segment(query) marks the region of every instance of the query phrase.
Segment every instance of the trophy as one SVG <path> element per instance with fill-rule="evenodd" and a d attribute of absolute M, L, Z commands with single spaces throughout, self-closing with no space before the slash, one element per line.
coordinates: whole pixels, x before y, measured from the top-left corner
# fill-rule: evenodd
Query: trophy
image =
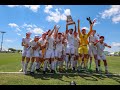
<path fill-rule="evenodd" d="M 92 22 L 90 18 L 89 16 L 88 18 L 86 18 L 89 22 L 91 26 Z"/>
<path fill-rule="evenodd" d="M 71 25 L 75 25 L 75 30 L 76 28 L 76 24 L 73 20 L 70 14 L 69 16 L 68 14 L 66 22 L 67 23 L 66 26 L 66 30 L 68 30 L 68 26 Z"/>

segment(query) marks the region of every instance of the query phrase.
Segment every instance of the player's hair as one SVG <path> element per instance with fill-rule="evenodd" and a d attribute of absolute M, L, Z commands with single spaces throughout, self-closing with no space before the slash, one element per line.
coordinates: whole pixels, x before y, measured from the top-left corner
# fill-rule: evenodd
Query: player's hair
<path fill-rule="evenodd" d="M 71 30 L 73 31 L 73 29 L 68 29 Z"/>
<path fill-rule="evenodd" d="M 92 30 L 95 32 L 96 32 L 96 30 Z"/>
<path fill-rule="evenodd" d="M 104 40 L 104 36 L 100 36 L 100 40 L 102 37 Z"/>
<path fill-rule="evenodd" d="M 57 33 L 62 35 L 62 33 L 61 32 Z"/>

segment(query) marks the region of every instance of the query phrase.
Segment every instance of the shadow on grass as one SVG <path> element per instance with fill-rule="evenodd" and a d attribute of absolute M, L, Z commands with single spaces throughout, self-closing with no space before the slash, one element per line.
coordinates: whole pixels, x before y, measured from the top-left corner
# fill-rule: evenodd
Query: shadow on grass
<path fill-rule="evenodd" d="M 66 72 L 65 70 L 61 73 L 65 73 L 63 74 L 43 74 L 39 73 L 41 74 L 37 73 L 36 73 L 33 75 L 31 76 L 33 77 L 36 79 L 47 80 L 56 79 L 60 80 L 64 82 L 69 82 L 71 81 L 64 80 L 63 77 L 66 77 L 70 79 L 73 79 L 74 82 L 74 79 L 77 79 L 74 77 L 78 76 L 86 80 L 91 81 L 99 81 L 99 78 L 101 80 L 105 80 L 105 78 L 108 78 L 114 80 L 119 83 L 120 83 L 120 76 L 118 75 L 114 75 L 113 73 L 109 73 L 107 76 L 104 71 L 101 71 L 101 73 L 97 73 L 94 71 L 84 71 L 84 70 L 80 72 L 77 72 L 69 70 Z M 74 74 L 69 74 L 69 73 L 73 73 Z M 28 75 L 30 76 L 32 75 Z"/>

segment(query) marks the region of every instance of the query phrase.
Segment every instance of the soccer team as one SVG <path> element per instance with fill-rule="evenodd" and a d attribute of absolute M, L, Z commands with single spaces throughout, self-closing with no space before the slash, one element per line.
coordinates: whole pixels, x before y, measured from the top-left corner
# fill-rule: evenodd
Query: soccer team
<path fill-rule="evenodd" d="M 30 38 L 31 34 L 32 33 L 28 32 L 26 33 L 26 37 L 22 39 L 23 52 L 22 53 L 22 62 L 21 60 L 22 67 L 20 71 L 24 72 L 24 74 L 27 74 L 27 71 L 29 62 L 30 62 L 29 71 L 30 69 L 30 73 L 32 76 L 35 72 L 36 71 L 38 72 L 42 70 L 43 74 L 46 74 L 49 69 L 51 73 L 62 72 L 64 68 L 67 72 L 69 68 L 70 69 L 73 71 L 81 71 L 82 68 L 84 68 L 84 70 L 91 70 L 92 62 L 92 57 L 94 57 L 96 69 L 96 72 L 100 72 L 101 70 L 100 65 L 100 61 L 103 60 L 105 68 L 105 73 L 108 73 L 108 67 L 106 59 L 106 55 L 105 57 L 104 52 L 105 47 L 107 47 L 111 48 L 111 46 L 110 46 L 105 43 L 104 42 L 104 36 L 99 36 L 99 38 L 96 34 L 96 30 L 93 30 L 92 28 L 95 22 L 93 21 L 91 25 L 90 23 L 90 30 L 87 34 L 86 31 L 86 29 L 82 28 L 84 29 L 80 30 L 80 20 L 78 20 L 78 30 L 70 29 L 68 30 L 66 27 L 66 31 L 62 33 L 58 31 L 60 27 L 59 27 L 55 25 L 53 29 L 54 30 L 48 30 L 47 32 L 43 33 L 41 37 L 37 35 L 36 34 L 33 40 Z M 68 25 L 65 26 L 68 27 Z M 89 60 L 90 58 L 90 62 Z M 65 68 L 64 66 L 65 64 Z"/>

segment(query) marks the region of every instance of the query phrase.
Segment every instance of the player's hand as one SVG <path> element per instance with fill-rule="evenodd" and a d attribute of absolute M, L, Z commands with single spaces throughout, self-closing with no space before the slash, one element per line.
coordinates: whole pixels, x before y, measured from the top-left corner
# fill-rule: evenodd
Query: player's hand
<path fill-rule="evenodd" d="M 24 46 L 27 48 L 30 46 L 27 44 Z"/>
<path fill-rule="evenodd" d="M 80 20 L 78 18 L 78 23 L 80 23 Z"/>

